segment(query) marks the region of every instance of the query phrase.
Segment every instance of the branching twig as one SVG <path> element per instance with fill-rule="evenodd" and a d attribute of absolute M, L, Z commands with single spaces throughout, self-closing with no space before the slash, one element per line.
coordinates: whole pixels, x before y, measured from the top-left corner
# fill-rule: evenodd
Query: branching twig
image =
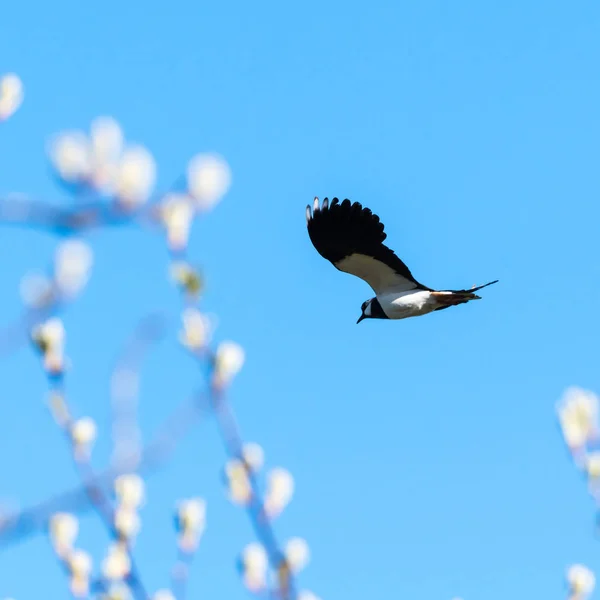
<path fill-rule="evenodd" d="M 112 538 L 124 547 L 130 559 L 125 581 L 136 599 L 145 600 L 149 597 L 132 555 L 131 542 L 135 534 L 116 517 L 129 516 L 131 507 L 118 492 L 113 502 L 112 491 L 119 476 L 135 473 L 151 474 L 168 459 L 176 445 L 207 411 L 214 414 L 227 454 L 242 465 L 249 483 L 246 506 L 255 534 L 266 550 L 269 563 L 278 576 L 277 597 L 281 600 L 294 600 L 295 586 L 288 560 L 280 548 L 272 526 L 271 511 L 266 506 L 254 471 L 246 459 L 240 431 L 225 394 L 228 381 L 219 368 L 219 351 L 210 350 L 202 329 L 200 343 L 191 348 L 200 368 L 207 367 L 208 389 L 178 406 L 163 424 L 149 445 L 131 452 L 123 450 L 122 440 L 131 441 L 137 434 L 135 412 L 136 385 L 140 363 L 149 344 L 162 336 L 162 323 L 153 318 L 144 320 L 136 330 L 117 362 L 113 372 L 112 426 L 115 452 L 109 468 L 97 473 L 92 466 L 89 454 L 90 427 L 76 430 L 81 421 L 75 420 L 65 397 L 61 342 L 56 352 L 51 348 L 58 323 L 53 321 L 54 334 L 33 336 L 44 357 L 50 390 L 54 395 L 54 415 L 69 443 L 82 484 L 35 506 L 0 518 L 0 549 L 47 528 L 52 515 L 66 511 L 80 514 L 93 508 L 97 512 Z M 213 158 L 200 157 L 195 170 L 189 168 L 184 192 L 173 192 L 184 177 L 179 178 L 168 191 L 149 197 L 154 168 L 151 156 L 139 149 L 125 159 L 120 147 L 121 161 L 109 198 L 99 193 L 113 165 L 90 162 L 86 142 L 71 137 L 54 158 L 58 181 L 80 200 L 66 207 L 52 206 L 21 195 L 0 199 L 0 222 L 44 231 L 61 239 L 84 235 L 92 230 L 130 225 L 165 230 L 170 255 L 182 293 L 182 304 L 187 311 L 196 311 L 202 284 L 200 277 L 187 263 L 187 241 L 193 217 L 223 195 L 229 184 L 229 168 Z M 65 263 L 62 275 L 67 280 L 63 290 L 56 272 L 46 296 L 36 301 L 17 323 L 0 332 L 0 355 L 14 351 L 26 339 L 24 333 L 65 308 L 72 299 L 69 290 L 80 288 L 78 268 L 88 260 L 75 255 L 75 267 Z M 173 572 L 172 587 L 177 600 L 185 599 L 194 552 L 203 530 L 204 506 L 196 499 L 179 512 L 181 531 L 177 563 Z M 105 126 L 100 152 L 111 153 L 122 141 L 117 125 L 105 121 L 98 126 Z M 108 588 L 108 580 L 102 577 L 88 582 L 92 594 L 104 593 Z"/>
<path fill-rule="evenodd" d="M 87 494 L 84 486 L 78 486 L 70 490 L 59 494 L 30 508 L 17 511 L 12 514 L 0 515 L 0 551 L 26 539 L 35 534 L 46 530 L 51 516 L 57 512 L 66 511 L 81 515 L 91 509 L 87 501 Z M 138 472 L 150 476 L 169 459 L 176 446 L 197 423 L 202 415 L 206 413 L 208 406 L 205 394 L 199 392 L 178 406 L 163 424 L 150 443 L 143 450 Z M 111 486 L 117 477 L 129 471 L 131 465 L 123 464 L 118 466 L 113 466 L 95 475 L 88 483 L 105 488 Z"/>

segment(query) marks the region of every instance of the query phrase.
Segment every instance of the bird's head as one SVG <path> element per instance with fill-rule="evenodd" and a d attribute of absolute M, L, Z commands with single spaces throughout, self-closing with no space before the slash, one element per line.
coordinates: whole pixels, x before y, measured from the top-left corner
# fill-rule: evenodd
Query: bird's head
<path fill-rule="evenodd" d="M 361 315 L 357 321 L 357 324 L 361 322 L 364 319 L 374 318 L 377 319 L 387 319 L 388 317 L 384 312 L 379 302 L 376 297 L 374 297 L 362 303 L 361 308 Z"/>
<path fill-rule="evenodd" d="M 357 326 L 363 319 L 389 319 L 381 307 L 380 301 L 376 298 L 369 298 L 369 300 L 365 300 L 360 306 L 361 314 L 356 322 Z"/>
<path fill-rule="evenodd" d="M 363 319 L 371 318 L 371 300 L 366 300 L 368 301 L 363 302 L 361 306 L 361 314 L 356 323 L 360 323 Z"/>

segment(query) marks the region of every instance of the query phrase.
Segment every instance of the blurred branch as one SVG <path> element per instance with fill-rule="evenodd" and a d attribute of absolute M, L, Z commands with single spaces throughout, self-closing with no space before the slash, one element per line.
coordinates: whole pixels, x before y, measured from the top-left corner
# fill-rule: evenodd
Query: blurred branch
<path fill-rule="evenodd" d="M 175 599 L 178 600 L 185 600 L 189 581 L 189 572 L 194 556 L 194 552 L 185 552 L 179 549 L 177 555 L 177 559 L 175 565 L 172 570 L 171 585 L 171 590 Z"/>
<path fill-rule="evenodd" d="M 192 222 L 198 214 L 213 207 L 229 189 L 231 176 L 228 164 L 217 155 L 199 154 L 189 162 L 185 177 L 178 178 L 169 191 L 151 196 L 157 170 L 152 156 L 142 145 L 126 145 L 119 124 L 107 117 L 95 119 L 88 136 L 82 132 L 67 132 L 55 139 L 50 156 L 55 179 L 76 201 L 69 207 L 58 207 L 36 201 L 22 194 L 0 199 L 0 223 L 32 228 L 66 239 L 99 228 L 135 225 L 160 229 L 164 233 L 171 260 L 171 272 L 182 294 L 184 329 L 181 341 L 195 357 L 201 369 L 208 368 L 209 389 L 197 393 L 174 410 L 147 446 L 140 448 L 136 414 L 140 366 L 149 347 L 164 335 L 164 322 L 157 314 L 141 320 L 114 365 L 111 383 L 111 416 L 114 447 L 110 467 L 98 473 L 92 467 L 89 453 L 96 434 L 96 424 L 89 418 L 73 419 L 64 392 L 64 327 L 56 316 L 75 297 L 87 282 L 92 260 L 91 250 L 83 242 L 72 239 L 61 243 L 48 286 L 30 295 L 29 307 L 17 322 L 0 331 L 0 355 L 12 352 L 29 336 L 42 354 L 52 394 L 51 407 L 54 417 L 68 439 L 82 484 L 29 508 L 0 517 L 0 550 L 51 527 L 54 518 L 60 511 L 65 539 L 76 539 L 73 513 L 80 514 L 95 508 L 116 544 L 129 557 L 129 566 L 102 577 L 91 580 L 91 560 L 82 552 L 76 556 L 60 554 L 71 575 L 71 589 L 78 597 L 107 591 L 109 582 L 125 573 L 124 581 L 139 600 L 149 599 L 132 557 L 131 546 L 139 528 L 138 508 L 143 498 L 143 483 L 137 477 L 139 473 L 149 475 L 166 462 L 179 442 L 206 413 L 214 413 L 227 454 L 236 464 L 235 492 L 229 494 L 235 502 L 244 504 L 261 545 L 261 573 L 249 583 L 260 588 L 260 593 L 270 593 L 266 573 L 269 563 L 278 580 L 275 596 L 281 600 L 295 599 L 295 587 L 289 560 L 280 548 L 271 523 L 291 498 L 293 479 L 284 469 L 278 469 L 279 485 L 271 481 L 273 497 L 263 498 L 256 475 L 257 462 L 247 459 L 239 428 L 225 395 L 226 388 L 244 362 L 244 352 L 236 343 L 222 343 L 213 351 L 208 347 L 212 326 L 197 308 L 204 282 L 187 260 L 187 245 Z M 205 503 L 200 497 L 181 502 L 177 513 L 178 555 L 171 583 L 177 600 L 184 600 L 189 579 L 189 568 L 204 529 Z M 125 481 L 140 483 L 132 498 L 124 490 Z M 77 574 L 83 574 L 85 587 L 77 587 Z M 183 191 L 174 191 L 183 179 Z"/>
<path fill-rule="evenodd" d="M 98 514 L 105 526 L 110 536 L 116 541 L 122 541 L 121 536 L 115 525 L 115 508 L 105 488 L 96 481 L 97 477 L 90 461 L 89 448 L 86 447 L 89 441 L 78 442 L 76 435 L 77 422 L 73 417 L 73 411 L 69 406 L 66 396 L 64 375 L 62 371 L 57 377 L 48 377 L 52 393 L 60 396 L 61 408 L 59 414 L 62 418 L 55 419 L 61 429 L 70 448 L 72 458 L 83 484 L 83 489 L 92 507 Z M 128 541 L 124 540 L 131 567 L 125 578 L 136 599 L 147 600 L 149 597 L 146 591 Z"/>
<path fill-rule="evenodd" d="M 96 229 L 116 227 L 131 224 L 149 225 L 156 224 L 156 207 L 151 204 L 132 210 L 126 210 L 117 204 L 95 200 L 70 207 L 63 207 L 53 206 L 47 203 L 31 199 L 24 195 L 0 198 L 0 222 L 6 225 L 13 225 L 42 231 L 60 237 L 68 236 Z"/>
<path fill-rule="evenodd" d="M 32 535 L 46 530 L 50 519 L 54 513 L 65 511 L 81 514 L 91 511 L 87 498 L 85 487 L 80 485 L 34 506 L 5 515 L 0 514 L 0 551 L 26 539 Z M 205 393 L 199 392 L 179 405 L 163 424 L 152 440 L 145 448 L 137 472 L 151 475 L 169 459 L 178 444 L 200 420 L 209 407 Z M 113 466 L 96 474 L 87 484 L 105 488 L 112 485 L 116 478 L 129 470 L 130 466 L 126 463 L 117 467 Z"/>
<path fill-rule="evenodd" d="M 251 484 L 252 492 L 247 507 L 248 514 L 256 535 L 266 549 L 269 560 L 277 576 L 280 598 L 284 600 L 295 598 L 295 584 L 285 556 L 279 547 L 270 519 L 265 511 L 265 503 L 263 499 L 253 470 L 246 460 L 243 449 L 243 443 L 238 424 L 221 387 L 213 382 L 211 399 L 212 405 L 226 450 L 231 457 L 240 461 Z"/>
<path fill-rule="evenodd" d="M 111 400 L 113 444 L 113 456 L 110 462 L 117 464 L 122 461 L 127 461 L 139 459 L 140 450 L 139 446 L 141 436 L 137 423 L 137 403 L 138 399 L 141 364 L 149 349 L 163 338 L 166 332 L 166 320 L 163 314 L 154 313 L 140 320 L 117 360 L 111 378 Z"/>

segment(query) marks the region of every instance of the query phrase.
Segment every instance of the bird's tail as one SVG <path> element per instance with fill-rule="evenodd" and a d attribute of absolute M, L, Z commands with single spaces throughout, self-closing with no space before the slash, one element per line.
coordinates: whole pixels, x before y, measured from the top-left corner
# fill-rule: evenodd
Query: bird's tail
<path fill-rule="evenodd" d="M 500 280 L 495 280 L 479 286 L 475 286 L 470 289 L 454 290 L 447 290 L 454 295 L 458 296 L 462 296 L 465 300 L 482 299 L 475 292 L 496 283 Z"/>
<path fill-rule="evenodd" d="M 432 293 L 440 305 L 441 306 L 435 310 L 440 310 L 452 306 L 469 302 L 470 300 L 481 299 L 480 295 L 473 293 L 488 286 L 498 282 L 498 280 L 495 280 L 480 286 L 475 286 L 471 289 L 455 290 L 446 290 Z"/>
<path fill-rule="evenodd" d="M 497 283 L 500 280 L 495 280 L 476 287 L 474 287 L 470 290 L 464 290 L 467 291 L 474 292 L 484 288 L 493 284 Z"/>

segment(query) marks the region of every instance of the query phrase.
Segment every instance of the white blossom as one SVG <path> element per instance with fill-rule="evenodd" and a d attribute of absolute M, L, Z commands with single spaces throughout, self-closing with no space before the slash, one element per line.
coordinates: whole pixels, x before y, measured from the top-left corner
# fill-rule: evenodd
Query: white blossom
<path fill-rule="evenodd" d="M 53 350 L 48 352 L 44 356 L 44 367 L 47 372 L 54 375 L 59 374 L 63 372 L 65 367 L 65 360 L 63 354 L 57 351 Z"/>
<path fill-rule="evenodd" d="M 61 178 L 68 182 L 80 183 L 89 181 L 92 170 L 91 145 L 87 136 L 82 131 L 69 131 L 58 134 L 51 142 L 49 152 L 51 162 Z"/>
<path fill-rule="evenodd" d="M 229 166 L 223 158 L 215 154 L 198 154 L 189 161 L 187 172 L 188 190 L 190 194 L 195 200 L 198 206 L 205 210 L 212 208 L 217 203 L 218 203 L 228 190 L 231 183 L 231 171 Z"/>
<path fill-rule="evenodd" d="M 597 432 L 598 426 L 598 397 L 592 392 L 575 387 L 571 387 L 566 390 L 557 408 L 558 416 L 563 435 L 566 443 L 572 450 L 581 447 Z"/>
<path fill-rule="evenodd" d="M 87 578 L 92 570 L 92 560 L 88 553 L 81 550 L 75 550 L 67 557 L 67 565 L 72 576 L 76 577 Z"/>
<path fill-rule="evenodd" d="M 184 194 L 179 194 L 171 193 L 166 196 L 160 208 L 160 216 L 167 233 L 169 247 L 173 250 L 180 250 L 186 247 L 188 242 L 191 226 L 194 216 L 194 209 L 190 197 Z"/>
<path fill-rule="evenodd" d="M 109 116 L 99 116 L 92 121 L 90 131 L 92 154 L 95 162 L 99 163 L 114 162 L 118 161 L 121 156 L 123 150 L 124 136 L 120 125 L 115 119 Z"/>
<path fill-rule="evenodd" d="M 121 505 L 130 508 L 136 508 L 140 506 L 144 499 L 144 481 L 138 474 L 125 474 L 116 478 L 115 483 L 115 493 Z"/>
<path fill-rule="evenodd" d="M 265 510 L 268 515 L 273 516 L 280 514 L 290 501 L 293 495 L 294 489 L 294 481 L 292 475 L 286 470 L 282 468 L 276 468 L 271 470 L 268 476 L 268 480 L 267 491 L 265 501 Z"/>
<path fill-rule="evenodd" d="M 88 597 L 89 593 L 90 583 L 90 579 L 88 575 L 84 576 L 80 575 L 73 575 L 70 577 L 69 584 L 70 590 L 72 595 L 77 598 L 84 598 Z"/>
<path fill-rule="evenodd" d="M 65 330 L 62 321 L 58 318 L 51 318 L 34 328 L 32 335 L 33 339 L 39 344 L 42 350 L 45 348 L 62 348 L 65 337 Z"/>
<path fill-rule="evenodd" d="M 595 587 L 595 577 L 591 570 L 580 564 L 570 566 L 567 572 L 567 580 L 570 587 L 570 591 L 574 594 L 577 600 L 581 600 L 588 597 L 591 594 Z"/>
<path fill-rule="evenodd" d="M 137 145 L 128 147 L 124 152 L 118 167 L 116 182 L 116 194 L 121 203 L 130 208 L 136 207 L 148 199 L 155 184 L 156 176 L 156 165 L 153 157 L 149 151 L 144 147 L 140 145 Z"/>
<path fill-rule="evenodd" d="M 266 585 L 266 581 L 268 566 L 268 558 L 265 549 L 261 544 L 255 543 L 251 543 L 243 550 L 241 559 L 244 583 L 249 590 L 254 592 L 263 589 Z"/>
<path fill-rule="evenodd" d="M 74 515 L 67 513 L 56 513 L 51 518 L 49 524 L 49 530 L 50 540 L 55 550 L 60 556 L 64 556 L 67 552 L 71 550 L 78 534 L 79 528 L 79 524 L 77 519 Z"/>
<path fill-rule="evenodd" d="M 297 573 L 304 569 L 308 563 L 310 558 L 310 551 L 307 542 L 301 538 L 292 538 L 287 543 L 285 547 L 285 554 L 286 560 L 292 572 Z"/>
<path fill-rule="evenodd" d="M 88 282 L 93 262 L 93 253 L 89 245 L 80 240 L 69 240 L 59 245 L 55 254 L 54 269 L 56 282 L 59 288 L 66 295 L 72 297 L 79 293 Z"/>
<path fill-rule="evenodd" d="M 131 567 L 131 560 L 125 548 L 122 544 L 112 544 L 109 548 L 106 556 L 102 564 L 102 573 L 105 578 L 111 581 L 123 579 L 130 573 Z"/>
<path fill-rule="evenodd" d="M 183 326 L 183 330 L 180 334 L 180 340 L 182 344 L 191 350 L 199 350 L 209 342 L 211 330 L 211 324 L 209 319 L 198 310 L 190 307 L 185 309 L 182 314 Z"/>
<path fill-rule="evenodd" d="M 228 494 L 231 501 L 237 504 L 247 504 L 252 496 L 252 490 L 250 481 L 246 469 L 241 461 L 236 459 L 229 460 L 225 467 L 225 471 L 227 478 L 228 490 Z"/>
<path fill-rule="evenodd" d="M 264 452 L 262 448 L 259 444 L 255 443 L 247 443 L 243 446 L 242 453 L 245 461 L 252 471 L 256 472 L 260 470 L 264 463 Z"/>
<path fill-rule="evenodd" d="M 87 446 L 95 441 L 97 432 L 97 428 L 94 420 L 89 417 L 84 417 L 74 422 L 71 429 L 71 436 L 74 443 L 79 446 Z"/>
<path fill-rule="evenodd" d="M 121 538 L 128 541 L 135 537 L 139 532 L 141 525 L 140 518 L 135 509 L 127 507 L 121 506 L 116 509 L 114 517 L 114 526 Z"/>
<path fill-rule="evenodd" d="M 206 514 L 206 503 L 204 499 L 200 498 L 194 498 L 180 501 L 177 508 L 177 517 L 180 531 L 188 531 L 196 533 L 202 532 L 205 526 Z"/>
<path fill-rule="evenodd" d="M 241 369 L 245 360 L 245 354 L 243 348 L 234 342 L 226 341 L 220 344 L 217 348 L 216 357 L 216 373 L 217 379 L 224 383 L 230 381 Z"/>
<path fill-rule="evenodd" d="M 124 137 L 120 126 L 114 118 L 106 116 L 100 116 L 93 120 L 90 128 L 92 172 L 93 185 L 102 192 L 113 193 L 119 167 L 119 162 L 122 154 Z"/>
<path fill-rule="evenodd" d="M 0 121 L 6 120 L 16 112 L 22 103 L 24 95 L 22 80 L 14 73 L 4 74 L 0 79 Z"/>
<path fill-rule="evenodd" d="M 44 368 L 50 373 L 60 373 L 64 367 L 64 355 L 63 357 L 65 331 L 61 320 L 57 318 L 52 318 L 38 325 L 32 330 L 31 337 L 40 352 L 42 353 L 44 361 Z"/>
<path fill-rule="evenodd" d="M 586 455 L 585 460 L 585 469 L 589 477 L 593 479 L 600 479 L 600 451 L 595 451 Z"/>
<path fill-rule="evenodd" d="M 206 518 L 206 504 L 204 500 L 200 498 L 193 498 L 179 503 L 177 510 L 177 526 L 179 533 L 178 540 L 178 544 L 181 550 L 185 552 L 192 552 L 197 546 L 205 528 Z"/>

